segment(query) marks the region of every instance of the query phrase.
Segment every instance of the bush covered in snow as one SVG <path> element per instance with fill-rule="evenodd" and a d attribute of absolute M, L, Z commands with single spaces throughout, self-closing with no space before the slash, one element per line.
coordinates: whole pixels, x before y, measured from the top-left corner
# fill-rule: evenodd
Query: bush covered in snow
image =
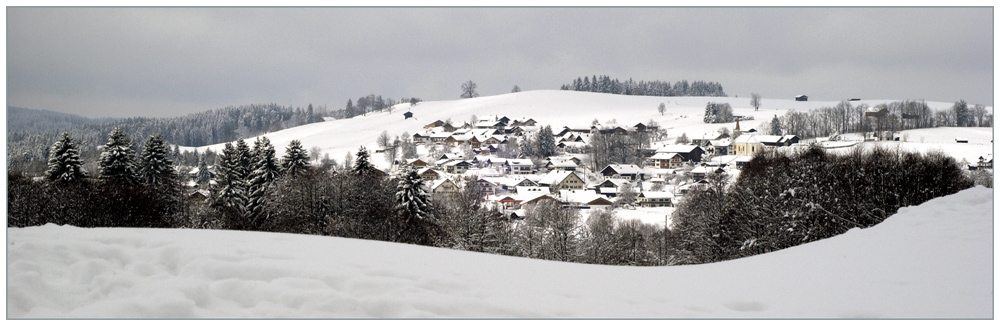
<path fill-rule="evenodd" d="M 699 263 L 738 258 L 773 251 L 841 234 L 852 228 L 866 228 L 879 223 L 902 207 L 920 204 L 930 199 L 955 193 L 974 185 L 953 158 L 942 153 L 921 154 L 877 147 L 870 150 L 857 149 L 847 155 L 832 155 L 815 146 L 799 152 L 788 154 L 770 150 L 755 157 L 744 167 L 735 183 L 727 187 L 724 182 L 711 182 L 689 194 L 674 213 L 674 251 L 671 257 L 675 263 Z"/>

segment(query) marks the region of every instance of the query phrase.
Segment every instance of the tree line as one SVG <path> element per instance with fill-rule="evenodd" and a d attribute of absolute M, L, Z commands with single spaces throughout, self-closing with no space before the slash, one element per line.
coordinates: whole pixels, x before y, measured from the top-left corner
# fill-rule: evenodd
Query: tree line
<path fill-rule="evenodd" d="M 626 95 L 653 96 L 702 96 L 723 97 L 727 96 L 723 90 L 722 85 L 717 82 L 695 81 L 689 83 L 686 79 L 673 84 L 662 81 L 634 81 L 630 79 L 623 82 L 605 75 L 595 76 L 578 78 L 569 83 L 561 86 L 560 90 L 568 90 L 592 92 Z"/>
<path fill-rule="evenodd" d="M 14 121 L 24 121 L 7 130 L 7 161 L 9 169 L 38 173 L 44 170 L 50 144 L 59 138 L 64 131 L 73 135 L 82 155 L 91 159 L 100 154 L 96 148 L 113 129 L 118 128 L 127 133 L 143 138 L 159 134 L 164 141 L 171 144 L 194 147 L 227 142 L 310 123 L 323 121 L 324 108 L 314 109 L 311 104 L 306 108 L 286 107 L 271 103 L 234 106 L 173 118 L 140 118 L 104 119 L 76 119 L 58 118 L 49 123 L 32 119 L 15 118 L 21 115 L 38 116 L 36 110 L 7 110 L 15 116 Z M 30 125 L 34 128 L 17 127 Z"/>
<path fill-rule="evenodd" d="M 674 212 L 672 232 L 668 236 L 668 261 L 674 264 L 698 264 L 732 259 L 774 251 L 838 235 L 852 228 L 867 228 L 879 223 L 905 206 L 917 205 L 933 198 L 948 195 L 973 186 L 973 182 L 951 156 L 938 152 L 922 154 L 878 147 L 867 149 L 858 148 L 845 155 L 830 154 L 813 145 L 806 150 L 798 152 L 766 151 L 756 156 L 743 168 L 734 184 L 728 185 L 721 174 L 709 175 L 708 183 L 689 192 Z"/>
<path fill-rule="evenodd" d="M 870 108 L 865 104 L 853 105 L 847 101 L 843 101 L 832 107 L 825 107 L 805 112 L 791 111 L 766 123 L 757 129 L 763 131 L 767 130 L 774 134 L 793 134 L 803 138 L 822 137 L 847 133 L 872 132 L 876 129 L 891 132 L 910 129 L 942 127 L 991 127 L 993 122 L 993 114 L 989 113 L 983 105 L 970 106 L 963 100 L 956 102 L 950 109 L 934 111 L 922 100 L 906 100 L 880 104 Z M 875 111 L 884 109 L 887 115 L 880 120 L 864 116 L 871 108 Z"/>

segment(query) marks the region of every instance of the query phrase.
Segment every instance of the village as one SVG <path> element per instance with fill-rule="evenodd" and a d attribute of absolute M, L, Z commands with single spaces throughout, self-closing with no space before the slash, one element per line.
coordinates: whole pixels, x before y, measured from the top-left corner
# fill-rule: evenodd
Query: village
<path fill-rule="evenodd" d="M 459 128 L 441 119 L 425 125 L 423 130 L 411 135 L 423 156 L 394 162 L 394 168 L 415 168 L 429 186 L 428 192 L 436 199 L 442 199 L 459 192 L 468 179 L 474 180 L 476 189 L 483 197 L 485 204 L 514 219 L 523 218 L 527 208 L 541 201 L 553 201 L 565 208 L 584 210 L 619 208 L 620 214 L 657 224 L 665 223 L 674 206 L 691 188 L 707 183 L 708 174 L 720 174 L 732 179 L 755 153 L 771 147 L 789 147 L 800 143 L 795 135 L 760 135 L 754 129 L 742 130 L 738 122 L 731 134 L 725 131 L 693 136 L 689 142 L 679 144 L 665 142 L 654 122 L 629 125 L 595 123 L 589 126 L 565 126 L 552 128 L 557 154 L 543 159 L 513 158 L 508 146 L 537 135 L 542 126 L 532 118 L 511 119 L 505 116 L 490 116 L 477 119 L 476 123 L 465 122 Z M 637 165 L 617 162 L 601 166 L 593 166 L 588 152 L 591 138 L 594 134 L 614 134 L 626 136 L 638 133 L 650 133 L 654 139 L 642 150 L 642 163 Z"/>

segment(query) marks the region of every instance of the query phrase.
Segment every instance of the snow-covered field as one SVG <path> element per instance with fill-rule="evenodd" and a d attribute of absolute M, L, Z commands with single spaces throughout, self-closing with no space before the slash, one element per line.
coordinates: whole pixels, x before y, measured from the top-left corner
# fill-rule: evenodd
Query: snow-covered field
<path fill-rule="evenodd" d="M 602 124 L 612 120 L 623 126 L 631 126 L 654 119 L 668 134 L 667 142 L 672 144 L 674 139 L 684 133 L 690 138 L 696 138 L 724 127 L 734 129 L 736 123 L 705 124 L 702 120 L 707 102 L 729 103 L 736 115 L 753 116 L 754 120 L 740 122 L 743 130 L 755 128 L 775 115 L 781 116 L 790 110 L 805 111 L 837 105 L 837 101 L 814 101 L 798 102 L 791 99 L 762 99 L 761 109 L 755 112 L 749 103 L 750 98 L 722 97 L 667 97 L 635 96 L 555 90 L 538 90 L 458 100 L 421 102 L 411 108 L 409 103 L 399 104 L 393 112 L 378 112 L 343 120 L 333 120 L 291 128 L 263 135 L 269 138 L 274 145 L 278 156 L 282 155 L 291 140 L 299 139 L 305 148 L 318 147 L 337 161 L 341 161 L 347 153 L 356 153 L 359 146 L 364 146 L 374 153 L 377 138 L 383 130 L 394 136 L 406 132 L 410 134 L 424 131 L 423 126 L 435 121 L 451 119 L 457 126 L 469 120 L 471 116 L 483 117 L 492 115 L 505 116 L 511 119 L 531 118 L 536 120 L 540 126 L 551 125 L 556 133 L 564 126 L 577 127 L 589 127 L 595 118 Z M 866 104 L 873 106 L 895 100 L 865 100 L 852 102 L 852 105 Z M 373 163 L 380 168 L 389 167 L 381 154 L 373 154 Z M 954 103 L 928 102 L 928 106 L 935 110 L 945 110 Z M 221 153 L 224 143 L 196 148 L 201 152 L 208 148 Z M 662 116 L 657 111 L 657 105 L 665 103 L 666 111 Z M 415 118 L 403 119 L 403 113 L 410 110 Z M 912 142 L 920 137 L 911 137 Z"/>
<path fill-rule="evenodd" d="M 317 236 L 209 230 L 153 229 L 86 229 L 55 225 L 7 230 L 7 318 L 437 318 L 456 317 L 497 318 L 915 318 L 993 318 L 993 190 L 979 187 L 906 208 L 877 226 L 769 254 L 725 262 L 693 266 L 657 267 L 602 266 L 544 261 L 408 245 Z"/>

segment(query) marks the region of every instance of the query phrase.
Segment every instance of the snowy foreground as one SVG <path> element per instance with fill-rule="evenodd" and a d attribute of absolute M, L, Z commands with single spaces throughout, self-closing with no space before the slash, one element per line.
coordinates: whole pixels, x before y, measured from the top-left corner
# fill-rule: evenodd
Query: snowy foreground
<path fill-rule="evenodd" d="M 7 231 L 7 318 L 297 318 L 314 317 L 389 318 L 517 318 L 993 318 L 993 190 L 979 187 L 904 209 L 878 226 L 764 255 L 708 265 L 636 268 L 563 263 L 388 243 L 315 236 L 203 230 L 145 229 L 88 229 L 50 225 Z"/>

